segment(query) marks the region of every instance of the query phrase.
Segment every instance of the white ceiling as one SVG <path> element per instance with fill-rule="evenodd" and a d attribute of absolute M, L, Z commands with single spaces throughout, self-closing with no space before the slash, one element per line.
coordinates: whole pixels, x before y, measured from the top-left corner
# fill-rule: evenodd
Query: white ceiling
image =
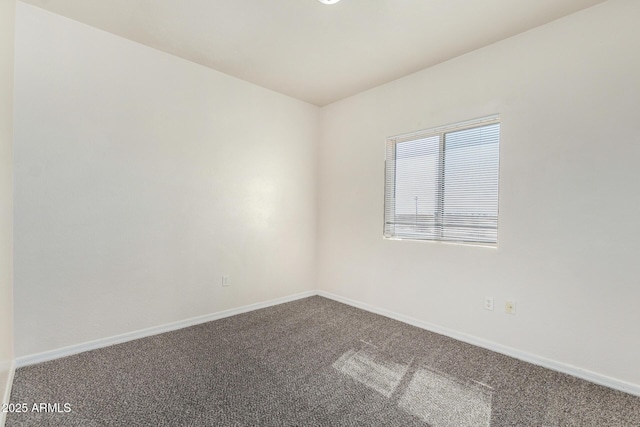
<path fill-rule="evenodd" d="M 447 60 L 604 1 L 600 0 L 343 0 L 334 5 L 324 5 L 314 0 L 25 0 L 25 2 L 192 61 L 284 94 L 321 106 Z"/>

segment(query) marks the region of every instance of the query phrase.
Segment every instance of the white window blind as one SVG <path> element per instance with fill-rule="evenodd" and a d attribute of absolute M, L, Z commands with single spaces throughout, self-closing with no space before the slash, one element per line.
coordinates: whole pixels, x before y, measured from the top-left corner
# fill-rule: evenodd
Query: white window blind
<path fill-rule="evenodd" d="M 498 208 L 499 149 L 500 125 L 497 115 L 486 118 L 388 139 L 386 151 L 385 212 L 384 236 L 390 238 L 448 241 L 489 244 L 497 244 Z"/>

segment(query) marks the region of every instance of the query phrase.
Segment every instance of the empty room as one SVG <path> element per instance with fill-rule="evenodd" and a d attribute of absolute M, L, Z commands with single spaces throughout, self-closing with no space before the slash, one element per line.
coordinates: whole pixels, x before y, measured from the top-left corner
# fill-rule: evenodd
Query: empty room
<path fill-rule="evenodd" d="M 462 427 L 535 426 L 640 426 L 640 55 L 640 0 L 187 0 L 0 0 L 0 426 L 385 426 Z"/>

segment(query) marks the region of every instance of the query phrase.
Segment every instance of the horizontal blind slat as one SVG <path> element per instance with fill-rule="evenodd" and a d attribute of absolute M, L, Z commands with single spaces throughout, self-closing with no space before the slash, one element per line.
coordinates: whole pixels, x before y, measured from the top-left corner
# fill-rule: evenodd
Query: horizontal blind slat
<path fill-rule="evenodd" d="M 389 237 L 480 243 L 497 243 L 500 122 L 497 116 L 479 120 L 475 123 L 466 122 L 458 126 L 446 126 L 438 133 L 434 130 L 387 139 L 385 181 L 384 236 Z"/>

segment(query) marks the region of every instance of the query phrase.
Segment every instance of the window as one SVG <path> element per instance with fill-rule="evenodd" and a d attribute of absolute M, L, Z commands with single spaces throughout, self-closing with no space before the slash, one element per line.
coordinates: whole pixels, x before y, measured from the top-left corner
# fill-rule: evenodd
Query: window
<path fill-rule="evenodd" d="M 387 139 L 386 160 L 384 236 L 388 238 L 443 241 L 488 244 L 497 244 L 499 155 L 500 122 L 496 116 Z"/>

